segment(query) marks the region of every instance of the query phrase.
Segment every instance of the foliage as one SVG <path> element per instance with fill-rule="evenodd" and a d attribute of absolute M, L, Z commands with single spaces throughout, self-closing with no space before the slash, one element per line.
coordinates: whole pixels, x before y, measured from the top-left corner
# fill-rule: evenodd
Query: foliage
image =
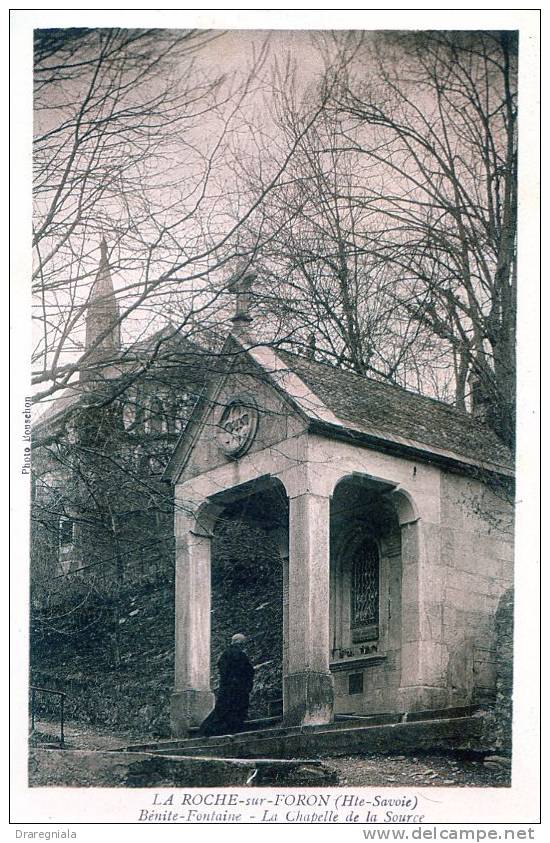
<path fill-rule="evenodd" d="M 78 577 L 68 576 L 62 594 L 48 606 L 33 606 L 31 618 L 31 684 L 67 692 L 66 714 L 68 718 L 96 723 L 135 727 L 144 731 L 169 735 L 169 699 L 173 684 L 174 567 L 163 569 L 156 567 L 131 582 L 120 585 L 115 592 L 110 581 L 104 581 L 104 589 L 86 573 Z M 251 638 L 247 650 L 255 665 L 263 665 L 257 670 L 250 716 L 266 716 L 269 702 L 281 698 L 282 590 L 280 561 L 266 547 L 266 536 L 239 526 L 232 526 L 232 541 L 219 540 L 213 567 L 213 687 L 216 687 L 215 662 L 234 631 L 244 629 Z M 264 553 L 234 567 L 221 547 L 222 541 L 226 551 L 240 545 L 263 545 Z M 56 716 L 58 702 L 43 698 L 39 715 Z"/>

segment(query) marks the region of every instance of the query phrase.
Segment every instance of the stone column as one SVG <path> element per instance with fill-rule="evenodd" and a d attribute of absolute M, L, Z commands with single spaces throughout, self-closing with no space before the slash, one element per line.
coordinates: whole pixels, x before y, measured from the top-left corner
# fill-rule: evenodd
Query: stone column
<path fill-rule="evenodd" d="M 400 492 L 392 495 L 398 514 L 401 530 L 402 576 L 402 613 L 401 680 L 399 692 L 399 708 L 404 711 L 444 708 L 448 701 L 447 652 L 442 640 L 442 570 L 440 564 L 440 524 L 421 518 L 400 500 Z"/>
<path fill-rule="evenodd" d="M 282 598 L 283 602 L 283 615 L 282 632 L 283 636 L 282 657 L 282 672 L 284 678 L 289 672 L 289 607 L 289 561 L 288 554 L 282 558 L 283 574 L 282 582 L 283 590 Z"/>
<path fill-rule="evenodd" d="M 283 677 L 287 675 L 288 671 L 288 644 L 289 640 L 288 629 L 288 605 L 289 583 L 289 534 L 287 528 L 277 528 L 272 531 L 271 536 L 277 547 L 281 559 L 282 567 L 282 636 L 283 640 L 282 645 L 282 671 Z"/>
<path fill-rule="evenodd" d="M 289 499 L 289 561 L 288 584 L 288 653 L 283 680 L 283 700 L 284 720 L 286 725 L 320 724 L 331 722 L 333 711 L 333 680 L 329 668 L 329 641 L 330 513 L 330 497 L 305 492 Z"/>
<path fill-rule="evenodd" d="M 194 518 L 178 518 L 176 540 L 175 601 L 175 687 L 171 702 L 171 727 L 174 737 L 186 736 L 190 726 L 199 725 L 213 707 L 214 699 L 210 685 L 211 561 L 211 540 L 204 530 L 200 530 Z"/>

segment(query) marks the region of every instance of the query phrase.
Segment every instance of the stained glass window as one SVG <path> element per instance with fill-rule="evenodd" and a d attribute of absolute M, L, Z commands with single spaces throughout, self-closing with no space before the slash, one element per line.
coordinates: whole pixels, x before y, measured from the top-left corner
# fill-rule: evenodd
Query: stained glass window
<path fill-rule="evenodd" d="M 354 557 L 352 565 L 351 596 L 351 615 L 353 628 L 377 625 L 379 621 L 379 558 L 377 546 L 374 542 L 369 540 L 361 544 Z"/>

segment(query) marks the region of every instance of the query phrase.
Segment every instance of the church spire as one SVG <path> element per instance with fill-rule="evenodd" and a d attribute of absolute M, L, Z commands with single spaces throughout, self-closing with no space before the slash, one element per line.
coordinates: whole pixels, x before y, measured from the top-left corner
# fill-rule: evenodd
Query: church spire
<path fill-rule="evenodd" d="M 110 269 L 107 243 L 103 237 L 100 244 L 101 255 L 97 274 L 92 289 L 87 309 L 85 351 L 89 353 L 89 362 L 96 362 L 111 358 L 120 348 L 120 337 L 119 310 L 112 282 Z"/>

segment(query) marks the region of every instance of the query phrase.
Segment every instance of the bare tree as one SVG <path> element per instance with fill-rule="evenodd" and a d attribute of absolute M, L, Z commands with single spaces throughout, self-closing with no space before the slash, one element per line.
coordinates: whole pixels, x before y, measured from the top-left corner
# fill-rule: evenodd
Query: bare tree
<path fill-rule="evenodd" d="M 244 106 L 253 94 L 269 49 L 264 42 L 237 74 L 213 74 L 204 70 L 201 55 L 215 35 L 196 32 L 101 30 L 38 31 L 36 37 L 36 65 L 35 212 L 34 217 L 36 341 L 34 363 L 35 401 L 46 400 L 67 387 L 78 393 L 82 386 L 80 374 L 93 367 L 96 379 L 101 375 L 93 347 L 84 350 L 84 317 L 97 270 L 100 240 L 105 236 L 109 247 L 108 261 L 113 277 L 124 281 L 115 291 L 125 345 L 171 320 L 173 329 L 162 336 L 152 355 L 153 360 L 162 355 L 167 337 L 202 335 L 212 326 L 219 332 L 227 316 L 227 283 L 237 262 L 250 261 L 262 239 L 261 208 L 267 194 L 280 182 L 300 138 L 265 168 L 265 181 L 245 195 L 229 163 L 254 144 Z M 253 243 L 242 236 L 245 227 L 261 232 Z M 100 346 L 114 326 L 108 324 L 95 341 Z M 323 104 L 319 103 L 304 126 L 305 132 Z M 103 355 L 102 365 L 108 369 L 112 362 Z M 134 353 L 126 347 L 124 354 L 128 361 Z"/>
<path fill-rule="evenodd" d="M 516 270 L 517 145 L 517 35 L 512 32 L 429 32 L 408 34 L 393 33 L 360 42 L 349 61 L 342 51 L 338 83 L 331 79 L 333 113 L 338 115 L 341 131 L 340 145 L 356 150 L 371 173 L 376 168 L 377 185 L 371 184 L 370 207 L 375 190 L 381 224 L 368 245 L 374 256 L 390 265 L 399 281 L 399 303 L 403 312 L 444 342 L 452 353 L 456 374 L 457 404 L 464 405 L 468 373 L 493 408 L 489 418 L 498 434 L 512 447 L 514 443 Z"/>
<path fill-rule="evenodd" d="M 220 35 L 194 32 L 103 30 L 36 31 L 35 37 L 35 143 L 34 286 L 37 335 L 34 359 L 35 402 L 53 402 L 53 411 L 34 427 L 33 582 L 41 599 L 68 574 L 95 582 L 125 580 L 143 557 L 145 534 L 149 561 L 170 568 L 173 554 L 165 547 L 172 534 L 173 496 L 159 478 L 209 370 L 217 371 L 224 362 L 211 353 L 233 308 L 226 295 L 235 260 L 248 262 L 256 244 L 246 245 L 240 232 L 253 225 L 267 194 L 276 186 L 292 157 L 292 146 L 270 168 L 265 182 L 243 196 L 228 164 L 246 144 L 249 130 L 244 108 L 268 52 L 265 42 L 237 77 L 211 72 L 203 54 Z"/>
<path fill-rule="evenodd" d="M 95 581 L 117 579 L 143 557 L 143 534 L 151 536 L 147 554 L 150 562 L 162 556 L 166 537 L 171 535 L 172 496 L 159 478 L 201 384 L 192 374 L 206 359 L 200 348 L 193 347 L 194 360 L 181 362 L 181 339 L 201 330 L 199 313 L 216 310 L 223 319 L 223 286 L 229 274 L 223 267 L 235 257 L 235 224 L 227 213 L 228 200 L 219 171 L 244 101 L 252 89 L 254 74 L 266 57 L 263 47 L 240 78 L 207 69 L 200 57 L 221 34 L 191 31 L 69 29 L 35 31 L 34 266 L 33 290 L 37 331 L 33 360 L 34 400 L 46 405 L 66 390 L 61 404 L 33 432 L 33 592 L 45 596 L 62 569 L 97 567 Z M 116 288 L 116 305 L 110 284 L 98 287 L 101 271 L 124 285 Z M 87 333 L 92 301 L 99 329 Z M 164 326 L 149 343 L 139 341 Z M 176 303 L 177 322 L 167 325 Z M 162 412 L 156 412 L 159 395 L 165 403 Z M 172 405 L 185 394 L 185 407 Z"/>
<path fill-rule="evenodd" d="M 202 73 L 200 57 L 214 35 L 192 32 L 72 30 L 36 32 L 35 301 L 38 330 L 34 357 L 36 400 L 47 401 L 67 388 L 73 400 L 67 410 L 35 435 L 32 586 L 37 608 L 37 628 L 94 606 L 96 597 L 134 589 L 142 563 L 171 590 L 173 497 L 160 478 L 176 439 L 197 395 L 172 344 L 184 338 L 211 344 L 207 333 L 226 319 L 225 294 L 235 258 L 259 269 L 256 305 L 267 317 L 260 342 L 292 342 L 311 356 L 465 404 L 468 376 L 473 373 L 497 409 L 492 421 L 506 442 L 512 440 L 515 288 L 515 58 L 513 37 L 498 34 L 348 35 L 325 41 L 326 70 L 323 83 L 300 98 L 293 90 L 290 70 L 274 79 L 278 94 L 270 119 L 259 131 L 242 109 L 267 54 L 263 48 L 240 79 Z M 85 346 L 84 328 L 100 259 L 125 286 L 117 287 L 118 315 Z M 233 554 L 257 556 L 267 537 L 250 531 L 245 520 L 233 532 L 222 522 L 218 538 L 234 571 Z M 219 356 L 186 346 L 202 376 L 220 366 Z M 118 603 L 113 599 L 112 662 L 120 662 Z M 65 592 L 50 612 L 40 613 L 60 581 Z M 169 402 L 185 391 L 189 400 L 182 412 Z M 127 343 L 109 342 L 121 330 Z M 270 609 L 270 634 L 279 615 Z M 148 343 L 138 341 L 164 326 Z"/>
<path fill-rule="evenodd" d="M 197 313 L 218 303 L 221 283 L 214 273 L 235 257 L 235 231 L 238 227 L 228 213 L 231 185 L 224 184 L 220 173 L 241 106 L 266 55 L 263 47 L 239 79 L 205 73 L 200 62 L 201 51 L 217 36 L 197 31 L 37 30 L 35 76 L 34 293 L 37 328 L 34 355 L 34 381 L 39 387 L 34 399 L 41 400 L 72 384 L 91 361 L 83 353 L 83 319 L 99 259 L 98 247 L 103 236 L 108 239 L 110 268 L 125 281 L 116 291 L 125 339 L 139 339 L 140 332 L 167 321 L 160 311 L 177 297 L 184 326 L 197 326 Z M 242 213 L 253 214 L 254 200 Z"/>
<path fill-rule="evenodd" d="M 277 132 L 269 148 L 277 153 L 300 138 L 285 177 L 263 206 L 263 225 L 273 236 L 264 238 L 262 273 L 268 279 L 280 337 L 295 341 L 324 358 L 467 407 L 473 393 L 489 407 L 488 419 L 506 443 L 513 445 L 515 388 L 517 44 L 514 32 L 338 33 L 320 38 L 318 48 L 326 66 L 322 84 L 300 93 L 289 64 L 275 76 Z M 261 182 L 261 165 L 247 166 L 249 184 Z M 321 101 L 324 105 L 317 120 L 304 132 L 308 116 Z"/>
<path fill-rule="evenodd" d="M 442 355 L 442 343 L 399 307 L 394 269 L 379 258 L 372 246 L 380 219 L 378 198 L 361 169 L 361 155 L 355 150 L 341 148 L 340 126 L 325 109 L 304 133 L 315 98 L 309 90 L 300 97 L 293 69 L 289 67 L 279 76 L 275 73 L 275 125 L 280 149 L 296 146 L 282 182 L 268 195 L 262 206 L 263 242 L 258 254 L 259 279 L 256 292 L 259 306 L 271 316 L 276 341 L 290 342 L 307 354 L 371 376 L 380 377 L 448 399 L 447 385 L 438 368 L 438 357 Z M 261 165 L 254 161 L 244 164 L 246 182 L 256 187 L 261 180 Z M 328 87 L 322 93 L 330 103 Z"/>

